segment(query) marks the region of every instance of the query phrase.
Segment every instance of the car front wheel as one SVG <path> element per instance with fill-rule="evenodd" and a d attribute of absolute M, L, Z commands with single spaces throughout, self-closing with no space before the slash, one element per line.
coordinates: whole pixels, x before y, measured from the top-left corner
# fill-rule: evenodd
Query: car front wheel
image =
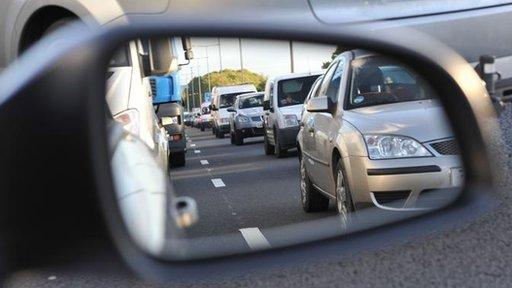
<path fill-rule="evenodd" d="M 265 155 L 272 155 L 274 152 L 274 147 L 269 143 L 267 133 L 266 135 L 266 131 L 264 134 L 264 147 Z"/>
<path fill-rule="evenodd" d="M 274 130 L 274 141 L 275 145 L 274 146 L 274 153 L 277 158 L 283 158 L 286 154 L 287 150 L 286 149 L 282 149 L 280 143 L 278 135 L 276 130 Z"/>
<path fill-rule="evenodd" d="M 342 227 L 342 229 L 346 229 L 349 223 L 350 217 L 352 216 L 351 213 L 355 211 L 349 187 L 347 178 L 343 166 L 341 158 L 337 164 L 336 169 L 336 173 L 335 177 L 336 181 L 336 207 L 338 212 Z"/>
<path fill-rule="evenodd" d="M 305 212 L 313 212 L 324 211 L 328 209 L 329 203 L 329 199 L 324 196 L 314 188 L 310 180 L 306 170 L 304 161 L 304 157 L 301 157 L 300 166 L 300 187 L 302 207 Z"/>
<path fill-rule="evenodd" d="M 243 144 L 243 136 L 240 130 L 235 129 L 234 132 L 234 139 L 235 145 L 239 146 Z"/>

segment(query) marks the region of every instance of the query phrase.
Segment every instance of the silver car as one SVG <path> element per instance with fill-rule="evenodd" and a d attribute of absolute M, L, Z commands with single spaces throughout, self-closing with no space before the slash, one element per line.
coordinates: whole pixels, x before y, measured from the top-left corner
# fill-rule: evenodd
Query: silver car
<path fill-rule="evenodd" d="M 404 210 L 427 209 L 440 204 L 436 201 L 446 200 L 463 182 L 464 174 L 457 144 L 443 109 L 434 92 L 414 71 L 388 58 L 358 50 L 341 53 L 331 64 L 321 82 L 313 87 L 302 118 L 302 126 L 297 137 L 299 150 L 301 181 L 300 189 L 303 208 L 306 212 L 326 210 L 330 199 L 336 201 L 338 213 L 344 215 L 363 207 L 375 206 L 383 209 L 399 211 Z"/>
<path fill-rule="evenodd" d="M 263 102 L 264 92 L 259 92 L 257 93 L 248 93 L 237 96 L 233 107 L 229 107 L 227 110 L 230 114 L 230 128 L 231 144 L 239 145 L 243 145 L 244 138 L 262 136 L 264 132 L 263 129 Z"/>

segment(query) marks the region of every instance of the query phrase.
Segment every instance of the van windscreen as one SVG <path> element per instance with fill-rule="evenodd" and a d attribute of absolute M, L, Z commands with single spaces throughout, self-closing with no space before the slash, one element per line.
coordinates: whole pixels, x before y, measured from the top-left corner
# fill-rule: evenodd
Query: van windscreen
<path fill-rule="evenodd" d="M 278 106 L 281 107 L 294 105 L 303 104 L 305 99 L 310 91 L 311 87 L 319 75 L 314 75 L 305 77 L 283 80 L 279 81 L 278 88 Z"/>
<path fill-rule="evenodd" d="M 243 94 L 249 93 L 254 91 L 243 91 L 245 92 L 240 92 L 225 94 L 220 95 L 219 98 L 219 108 L 227 108 L 233 106 L 235 99 L 236 101 L 236 96 Z"/>

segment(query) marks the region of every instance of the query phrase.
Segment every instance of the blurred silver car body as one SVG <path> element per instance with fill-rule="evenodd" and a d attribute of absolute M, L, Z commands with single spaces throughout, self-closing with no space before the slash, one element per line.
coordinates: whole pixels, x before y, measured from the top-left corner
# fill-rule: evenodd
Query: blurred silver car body
<path fill-rule="evenodd" d="M 231 143 L 234 144 L 239 145 L 243 144 L 243 139 L 249 137 L 263 136 L 263 102 L 264 92 L 257 92 L 255 93 L 248 93 L 237 96 L 232 108 L 230 108 L 226 111 L 230 112 L 230 129 Z"/>
<path fill-rule="evenodd" d="M 462 184 L 464 175 L 457 145 L 442 106 L 437 99 L 424 95 L 422 99 L 405 101 L 388 104 L 363 105 L 365 95 L 370 95 L 375 92 L 362 93 L 352 99 L 350 94 L 359 78 L 353 75 L 353 64 L 358 59 L 377 59 L 381 57 L 358 50 L 341 53 L 329 67 L 320 84 L 314 85 L 302 117 L 302 126 L 297 137 L 301 160 L 301 171 L 303 180 L 310 181 L 322 204 L 307 211 L 317 211 L 327 209 L 328 199 L 338 200 L 348 198 L 351 203 L 347 204 L 354 210 L 361 207 L 374 206 L 388 210 L 404 210 L 427 209 L 436 205 L 435 201 L 444 199 L 453 193 L 448 192 Z M 417 149 L 416 154 L 394 157 L 378 157 L 384 141 L 392 141 L 404 149 Z M 347 197 L 338 196 L 338 182 L 342 182 L 346 185 Z M 399 65 L 381 66 L 388 70 L 389 75 L 396 73 L 391 69 L 400 69 Z M 421 195 L 428 195 L 429 201 L 420 203 L 417 198 Z M 350 101 L 361 102 L 361 107 L 349 107 Z M 382 86 L 371 83 L 371 87 L 381 92 Z M 361 81 L 376 81 L 374 74 Z M 337 173 L 337 162 L 341 162 L 341 173 Z M 334 111 L 327 112 L 330 101 Z"/>

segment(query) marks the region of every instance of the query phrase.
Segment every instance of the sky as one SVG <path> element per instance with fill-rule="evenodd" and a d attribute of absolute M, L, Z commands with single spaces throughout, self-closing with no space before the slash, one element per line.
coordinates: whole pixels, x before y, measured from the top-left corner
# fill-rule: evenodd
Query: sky
<path fill-rule="evenodd" d="M 222 69 L 233 69 L 237 70 L 241 68 L 239 38 L 193 38 L 191 40 L 195 59 L 192 60 L 190 65 L 182 66 L 180 73 L 182 86 L 186 84 L 190 81 L 192 73 L 194 76 L 206 74 L 209 71 L 219 71 L 222 64 Z M 258 73 L 262 74 L 267 77 L 291 73 L 290 41 L 250 39 L 246 39 L 241 39 L 243 68 Z M 321 70 L 322 63 L 329 60 L 336 47 L 331 45 L 326 45 L 313 43 L 293 42 L 294 69 L 296 73 L 315 71 Z M 179 63 L 186 63 L 180 44 L 179 54 Z M 219 57 L 219 41 L 220 43 L 220 53 L 221 57 Z"/>

